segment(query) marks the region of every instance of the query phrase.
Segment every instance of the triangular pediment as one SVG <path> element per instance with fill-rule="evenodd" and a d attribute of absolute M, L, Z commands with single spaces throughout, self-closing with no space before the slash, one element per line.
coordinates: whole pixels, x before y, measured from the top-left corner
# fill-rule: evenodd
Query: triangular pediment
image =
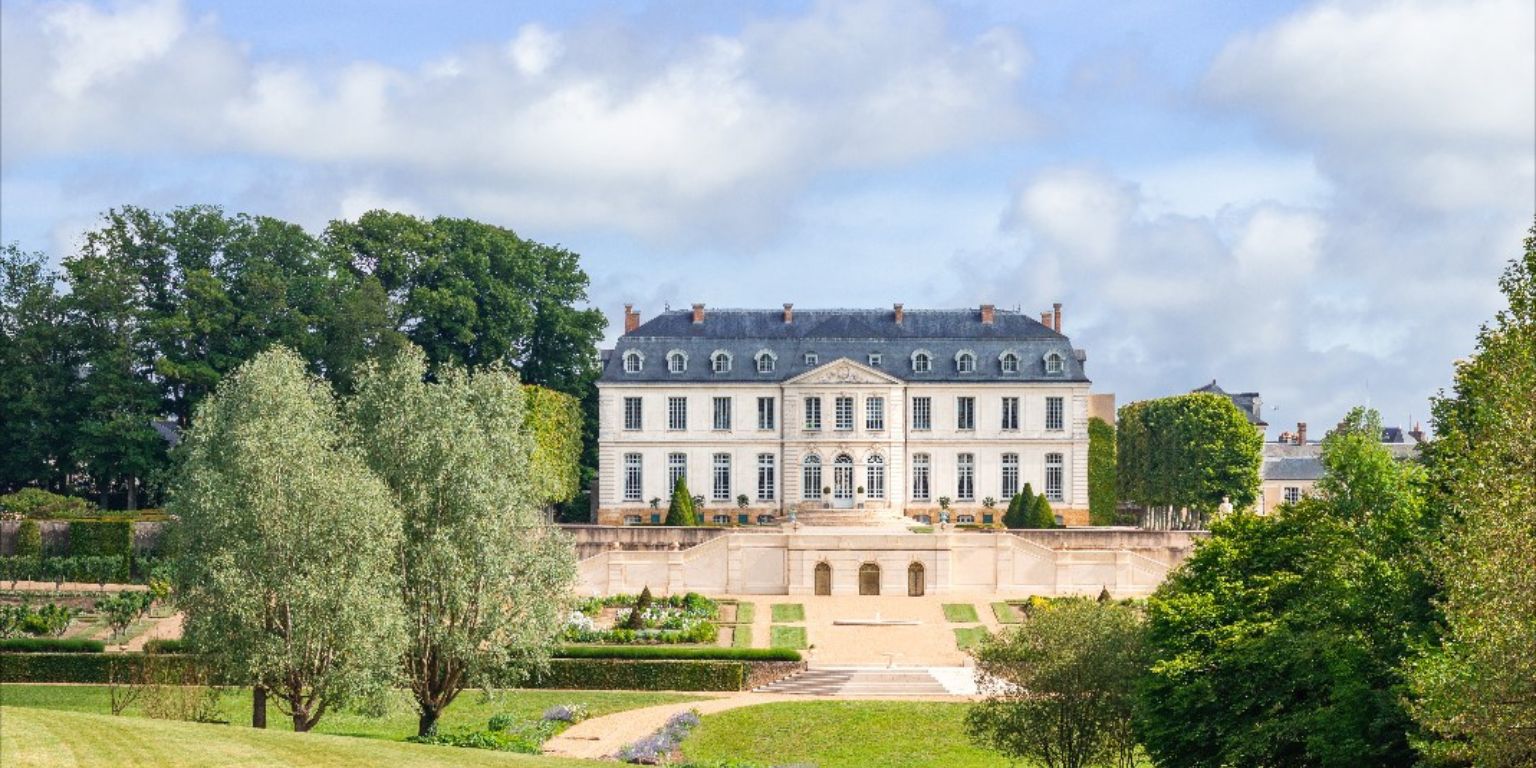
<path fill-rule="evenodd" d="M 844 357 L 823 364 L 816 368 L 787 380 L 784 384 L 899 384 L 903 381 L 879 370 Z"/>

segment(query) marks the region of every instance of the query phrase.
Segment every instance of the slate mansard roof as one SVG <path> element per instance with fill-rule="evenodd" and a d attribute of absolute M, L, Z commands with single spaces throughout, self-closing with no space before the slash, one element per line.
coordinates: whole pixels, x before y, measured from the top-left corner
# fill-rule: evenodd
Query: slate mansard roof
<path fill-rule="evenodd" d="M 1088 382 L 1083 363 L 1066 336 L 1021 313 L 996 308 L 993 323 L 985 324 L 976 309 L 938 310 L 904 310 L 902 323 L 897 323 L 892 309 L 794 309 L 792 322 L 785 323 L 783 310 L 709 309 L 701 323 L 693 323 L 690 310 L 672 310 L 660 314 L 619 338 L 614 349 L 604 355 L 601 382 L 674 382 L 779 383 L 842 358 L 868 366 L 871 353 L 882 356 L 877 369 L 896 378 L 914 382 Z M 731 355 L 730 371 L 719 373 L 711 371 L 710 356 L 719 349 Z M 666 356 L 676 349 L 687 356 L 687 371 L 670 374 Z M 922 374 L 913 370 L 913 354 L 920 350 L 931 353 L 931 371 Z M 955 359 L 961 351 L 975 353 L 975 372 L 959 373 Z M 624 356 L 633 349 L 644 357 L 641 372 L 625 373 Z M 1006 350 L 1019 355 L 1019 372 L 1004 373 L 999 359 Z M 758 373 L 755 357 L 764 350 L 776 358 L 772 372 Z M 1045 358 L 1055 351 L 1063 360 L 1062 373 L 1046 374 Z M 807 353 L 816 354 L 816 364 L 806 363 Z"/>

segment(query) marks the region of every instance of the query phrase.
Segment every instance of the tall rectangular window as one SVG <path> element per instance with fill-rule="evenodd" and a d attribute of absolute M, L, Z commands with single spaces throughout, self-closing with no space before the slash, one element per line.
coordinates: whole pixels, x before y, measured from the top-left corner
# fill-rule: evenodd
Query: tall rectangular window
<path fill-rule="evenodd" d="M 1064 500 L 1064 470 L 1063 453 L 1048 453 L 1045 457 L 1045 495 L 1048 500 L 1054 502 L 1060 502 Z"/>
<path fill-rule="evenodd" d="M 866 481 L 867 499 L 885 499 L 885 465 L 882 457 L 876 455 L 869 457 L 866 463 Z"/>
<path fill-rule="evenodd" d="M 718 453 L 713 455 L 713 499 L 717 501 L 727 501 L 732 498 L 731 487 L 731 455 L 727 453 Z"/>
<path fill-rule="evenodd" d="M 814 455 L 808 455 L 803 459 L 801 496 L 803 500 L 820 500 L 822 496 L 822 478 L 820 458 Z"/>
<path fill-rule="evenodd" d="M 868 397 L 866 400 L 866 429 L 873 431 L 884 430 L 884 401 L 883 397 Z"/>
<path fill-rule="evenodd" d="M 643 495 L 642 488 L 642 458 L 640 453 L 627 453 L 624 458 L 625 471 L 624 476 L 624 501 L 640 501 Z"/>
<path fill-rule="evenodd" d="M 914 500 L 928 501 L 931 497 L 930 472 L 930 459 L 928 454 L 921 453 L 912 455 L 912 496 Z"/>
<path fill-rule="evenodd" d="M 642 399 L 638 397 L 624 397 L 624 429 L 632 431 L 642 429 Z"/>
<path fill-rule="evenodd" d="M 1002 417 L 1001 428 L 1004 430 L 1019 430 L 1019 397 L 1004 397 L 1002 400 Z"/>
<path fill-rule="evenodd" d="M 757 400 L 757 421 L 759 430 L 771 430 L 775 429 L 775 398 L 771 397 L 759 397 Z"/>
<path fill-rule="evenodd" d="M 957 410 L 956 425 L 956 430 L 975 430 L 975 397 L 963 396 L 957 398 L 956 405 Z"/>
<path fill-rule="evenodd" d="M 732 412 L 731 403 L 732 397 L 713 397 L 713 430 L 729 431 L 732 427 Z"/>
<path fill-rule="evenodd" d="M 1046 406 L 1045 429 L 1049 431 L 1062 431 L 1064 427 L 1064 399 L 1058 396 L 1046 397 Z"/>
<path fill-rule="evenodd" d="M 835 399 L 835 429 L 840 430 L 852 430 L 854 426 L 854 398 L 850 396 L 840 396 Z"/>
<path fill-rule="evenodd" d="M 807 430 L 821 430 L 821 397 L 806 397 L 804 401 L 805 410 L 804 427 Z"/>
<path fill-rule="evenodd" d="M 931 397 L 914 397 L 912 401 L 912 422 L 911 429 L 916 430 L 931 430 L 932 416 Z"/>
<path fill-rule="evenodd" d="M 687 454 L 679 452 L 669 453 L 668 460 L 668 491 L 673 490 L 681 478 L 686 484 L 687 470 Z"/>
<path fill-rule="evenodd" d="M 668 429 L 678 431 L 687 429 L 687 397 L 668 397 Z"/>
<path fill-rule="evenodd" d="M 765 453 L 757 455 L 757 499 L 764 501 L 770 501 L 775 499 L 776 491 L 776 463 L 775 454 Z"/>
<path fill-rule="evenodd" d="M 1019 492 L 1020 468 L 1018 453 L 1004 453 L 1001 460 L 1001 498 L 1008 501 Z"/>
<path fill-rule="evenodd" d="M 957 500 L 964 501 L 974 501 L 975 487 L 974 479 L 975 467 L 974 454 L 962 453 L 957 456 Z"/>

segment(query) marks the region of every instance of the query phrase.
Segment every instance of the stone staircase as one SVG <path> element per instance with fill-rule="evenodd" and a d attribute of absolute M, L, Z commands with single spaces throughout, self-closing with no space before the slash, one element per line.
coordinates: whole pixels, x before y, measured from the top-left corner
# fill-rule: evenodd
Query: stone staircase
<path fill-rule="evenodd" d="M 942 696 L 967 693 L 953 690 L 927 669 L 922 667 L 814 667 L 788 678 L 757 688 L 755 692 L 812 696 L 871 697 L 888 698 Z"/>
<path fill-rule="evenodd" d="M 892 515 L 885 510 L 849 509 L 816 509 L 796 512 L 796 521 L 804 526 L 841 527 L 888 527 L 902 521 L 893 521 Z M 781 518 L 781 524 L 788 525 L 788 518 Z"/>

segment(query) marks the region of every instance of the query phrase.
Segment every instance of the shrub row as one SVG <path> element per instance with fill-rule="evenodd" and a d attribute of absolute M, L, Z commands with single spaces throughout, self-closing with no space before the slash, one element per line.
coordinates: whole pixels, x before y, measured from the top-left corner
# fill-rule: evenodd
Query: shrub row
<path fill-rule="evenodd" d="M 138 654 L 120 654 L 76 652 L 72 653 L 0 653 L 0 683 L 74 683 L 107 684 L 115 674 L 120 681 L 133 677 L 144 662 L 145 656 Z M 191 663 L 191 658 L 183 656 L 156 656 L 158 664 L 177 665 Z"/>
<path fill-rule="evenodd" d="M 103 641 L 77 638 L 66 639 L 58 638 L 11 638 L 9 639 L 0 639 L 0 653 L 103 653 L 105 648 Z"/>
<path fill-rule="evenodd" d="M 699 647 L 651 646 L 573 645 L 559 647 L 553 654 L 556 658 L 607 659 L 772 661 L 801 661 L 801 656 L 798 651 L 787 649 L 732 648 L 712 646 Z"/>
<path fill-rule="evenodd" d="M 64 557 L 8 556 L 0 557 L 0 582 L 26 581 L 96 583 L 146 583 L 153 578 L 170 580 L 172 562 L 165 558 L 136 557 L 120 555 L 85 555 Z"/>
<path fill-rule="evenodd" d="M 523 685 L 532 688 L 614 690 L 737 691 L 744 689 L 747 676 L 747 663 L 738 661 L 693 660 L 650 660 L 557 658 L 550 661 L 547 670 Z"/>

